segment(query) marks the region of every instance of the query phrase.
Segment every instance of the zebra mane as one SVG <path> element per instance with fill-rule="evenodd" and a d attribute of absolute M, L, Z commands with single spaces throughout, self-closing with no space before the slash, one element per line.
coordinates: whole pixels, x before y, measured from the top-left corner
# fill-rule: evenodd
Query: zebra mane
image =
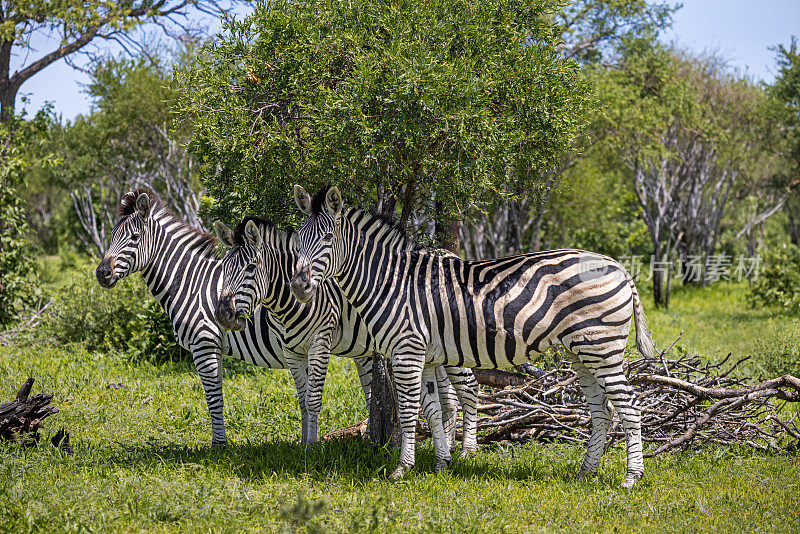
<path fill-rule="evenodd" d="M 325 207 L 325 201 L 327 193 L 331 189 L 332 185 L 328 185 L 319 189 L 312 198 L 312 202 L 311 207 L 313 214 L 318 214 L 322 212 Z"/>
<path fill-rule="evenodd" d="M 344 212 L 343 216 L 349 218 L 362 233 L 371 229 L 377 228 L 377 231 L 370 231 L 369 234 L 374 239 L 386 242 L 400 250 L 418 250 L 423 247 L 413 239 L 408 236 L 404 228 L 387 216 L 377 213 L 372 210 L 365 211 L 357 208 L 350 208 Z"/>
<path fill-rule="evenodd" d="M 373 237 L 391 241 L 392 245 L 404 250 L 417 250 L 423 248 L 415 240 L 408 236 L 404 228 L 386 215 L 378 213 L 372 209 L 366 211 L 358 208 L 352 208 L 346 210 L 344 216 L 349 217 L 362 231 L 368 228 L 380 227 L 379 232 L 372 233 Z M 322 213 L 325 208 L 326 195 L 332 186 L 328 185 L 318 190 L 312 198 L 312 214 Z"/>
<path fill-rule="evenodd" d="M 139 188 L 126 193 L 122 198 L 118 207 L 118 214 L 121 219 L 136 213 L 136 199 L 142 194 L 146 194 L 150 199 L 151 209 L 151 213 L 162 213 L 173 223 L 177 225 L 183 230 L 192 234 L 197 238 L 195 245 L 198 252 L 207 257 L 216 258 L 218 241 L 215 235 L 204 231 L 188 224 L 163 203 L 157 195 L 149 189 L 145 188 Z"/>
<path fill-rule="evenodd" d="M 242 246 L 245 242 L 244 232 L 246 224 L 250 221 L 253 221 L 259 229 L 269 235 L 280 238 L 282 237 L 288 240 L 295 231 L 290 228 L 278 228 L 271 220 L 255 216 L 248 216 L 243 219 L 233 228 L 233 241 L 235 246 L 237 245 Z"/>

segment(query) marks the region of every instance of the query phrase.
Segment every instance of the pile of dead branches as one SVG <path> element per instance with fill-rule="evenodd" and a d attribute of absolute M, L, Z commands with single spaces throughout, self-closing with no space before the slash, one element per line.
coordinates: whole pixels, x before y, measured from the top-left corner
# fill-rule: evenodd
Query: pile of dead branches
<path fill-rule="evenodd" d="M 644 455 L 649 457 L 674 448 L 707 443 L 743 443 L 760 450 L 774 450 L 789 447 L 797 448 L 800 437 L 799 419 L 800 379 L 787 375 L 757 383 L 741 374 L 740 367 L 746 358 L 731 363 L 728 358 L 716 364 L 703 363 L 698 356 L 683 356 L 677 359 L 669 359 L 663 354 L 658 358 L 632 360 L 626 373 L 636 392 L 636 401 L 642 413 L 642 432 L 644 442 L 652 444 Z M 519 442 L 535 440 L 542 442 L 558 441 L 587 442 L 591 432 L 591 416 L 575 373 L 565 360 L 552 369 L 530 378 L 525 384 L 482 392 L 479 410 L 483 415 L 479 421 L 479 442 L 484 443 L 505 440 Z M 610 445 L 624 441 L 624 432 L 615 414 L 609 434 Z"/>

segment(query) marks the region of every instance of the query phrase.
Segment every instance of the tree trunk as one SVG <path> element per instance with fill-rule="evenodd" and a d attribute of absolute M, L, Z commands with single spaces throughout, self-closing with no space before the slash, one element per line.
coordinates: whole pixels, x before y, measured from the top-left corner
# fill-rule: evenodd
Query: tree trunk
<path fill-rule="evenodd" d="M 366 434 L 370 440 L 381 445 L 390 444 L 396 447 L 400 447 L 401 431 L 398 415 L 398 409 L 394 382 L 391 367 L 391 362 L 381 354 L 373 352 L 373 363 L 369 417 Z M 378 187 L 377 211 L 393 220 L 395 213 L 396 198 L 393 191 L 385 187 Z M 406 211 L 405 204 L 402 211 Z"/>
<path fill-rule="evenodd" d="M 14 117 L 14 112 L 15 100 L 18 88 L 11 86 L 4 82 L 0 82 L 0 123 L 6 124 Z"/>
<path fill-rule="evenodd" d="M 4 124 L 10 121 L 13 116 L 13 112 L 16 95 L 19 87 L 13 87 L 10 81 L 10 66 L 11 50 L 13 45 L 13 41 L 5 40 L 7 41 L 0 41 L 0 123 Z"/>
<path fill-rule="evenodd" d="M 436 220 L 434 227 L 435 234 L 439 241 L 441 247 L 457 255 L 460 255 L 461 244 L 460 241 L 460 231 L 461 221 L 457 219 L 452 219 L 445 225 Z M 443 208 L 442 203 L 436 200 L 435 207 L 438 214 Z"/>
<path fill-rule="evenodd" d="M 367 429 L 367 435 L 369 439 L 378 444 L 390 444 L 396 447 L 400 447 L 401 431 L 399 423 L 397 403 L 393 378 L 390 364 L 387 359 L 377 353 L 373 353 L 373 361 L 371 394 L 369 410 L 369 419 Z"/>
<path fill-rule="evenodd" d="M 800 210 L 797 206 L 797 200 L 791 199 L 785 203 L 785 210 L 787 217 L 787 222 L 791 243 L 797 246 L 800 246 Z"/>
<path fill-rule="evenodd" d="M 668 283 L 669 272 L 665 272 L 661 265 L 651 265 L 651 269 L 653 274 L 653 292 L 654 302 L 657 307 L 667 308 L 669 303 L 669 291 L 670 287 Z M 662 246 L 656 245 L 652 260 L 654 263 L 666 261 L 666 257 L 662 251 Z"/>

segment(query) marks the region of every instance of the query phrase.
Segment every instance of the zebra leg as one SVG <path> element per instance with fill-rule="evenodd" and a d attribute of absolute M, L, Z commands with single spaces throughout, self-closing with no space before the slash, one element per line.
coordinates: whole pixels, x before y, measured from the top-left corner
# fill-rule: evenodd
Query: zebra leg
<path fill-rule="evenodd" d="M 301 422 L 302 442 L 305 443 L 308 439 L 307 433 L 308 419 L 306 404 L 307 372 L 308 360 L 304 358 L 300 358 L 285 352 L 284 355 L 286 360 L 292 377 L 295 383 L 297 395 L 301 416 Z"/>
<path fill-rule="evenodd" d="M 445 369 L 456 392 L 463 411 L 462 448 L 461 457 L 468 457 L 477 450 L 477 426 L 478 384 L 471 370 L 467 368 L 446 367 Z"/>
<path fill-rule="evenodd" d="M 423 370 L 422 377 L 421 400 L 422 408 L 429 425 L 434 442 L 435 456 L 436 461 L 435 466 L 435 472 L 443 470 L 451 463 L 451 457 L 447 437 L 443 424 L 443 413 L 440 401 L 441 395 L 438 389 L 437 384 L 436 367 L 431 365 L 426 365 Z"/>
<path fill-rule="evenodd" d="M 211 419 L 212 427 L 212 446 L 217 447 L 225 445 L 227 440 L 223 415 L 224 401 L 223 403 L 221 352 L 218 345 L 210 343 L 202 343 L 191 346 L 194 364 L 203 385 L 207 405 Z"/>
<path fill-rule="evenodd" d="M 367 411 L 369 411 L 371 395 L 372 365 L 373 360 L 371 356 L 367 356 L 359 358 L 354 358 L 353 360 L 356 366 L 365 400 L 367 408 Z"/>
<path fill-rule="evenodd" d="M 309 351 L 308 366 L 308 382 L 306 390 L 306 408 L 308 413 L 307 432 L 308 443 L 313 444 L 318 442 L 317 431 L 318 416 L 321 410 L 324 386 L 330 357 L 330 329 L 318 335 L 313 342 Z"/>
<path fill-rule="evenodd" d="M 575 354 L 567 351 L 567 356 L 576 372 L 583 392 L 587 399 L 592 419 L 592 433 L 588 445 L 586 454 L 577 477 L 582 478 L 596 472 L 599 466 L 605 447 L 607 434 L 613 414 L 607 399 L 599 385 L 594 375 L 581 361 Z"/>
<path fill-rule="evenodd" d="M 644 470 L 641 435 L 641 415 L 634 402 L 635 396 L 632 388 L 629 384 L 623 369 L 623 356 L 624 346 L 619 346 L 603 353 L 603 357 L 580 353 L 578 355 L 581 361 L 595 377 L 600 388 L 617 412 L 626 435 L 627 455 L 627 469 L 626 476 L 622 484 L 623 488 L 630 488 L 642 477 Z"/>
<path fill-rule="evenodd" d="M 446 437 L 448 449 L 452 452 L 455 448 L 455 444 L 458 402 L 458 397 L 454 387 L 449 378 L 445 369 L 442 365 L 436 365 L 434 370 L 437 386 L 442 415 L 444 432 Z"/>
<path fill-rule="evenodd" d="M 401 427 L 402 438 L 400 458 L 398 466 L 390 476 L 392 480 L 402 479 L 406 473 L 412 469 L 415 463 L 415 453 L 416 425 L 420 406 L 421 380 L 425 357 L 425 349 L 405 350 L 401 357 L 395 352 L 392 357 L 392 366 L 395 382 L 396 394 L 398 401 L 398 416 Z"/>

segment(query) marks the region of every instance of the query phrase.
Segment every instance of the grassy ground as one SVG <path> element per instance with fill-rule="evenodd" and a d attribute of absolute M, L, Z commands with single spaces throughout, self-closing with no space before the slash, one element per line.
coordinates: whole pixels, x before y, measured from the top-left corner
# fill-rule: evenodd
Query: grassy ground
<path fill-rule="evenodd" d="M 33 449 L 0 444 L 0 531 L 262 531 L 511 532 L 684 531 L 797 532 L 800 528 L 800 459 L 796 453 L 765 454 L 729 447 L 662 455 L 646 462 L 647 475 L 632 492 L 618 487 L 624 472 L 624 453 L 615 449 L 605 456 L 599 476 L 587 481 L 573 481 L 584 452 L 580 446 L 530 444 L 525 446 L 484 448 L 472 459 L 456 461 L 446 473 L 432 474 L 433 454 L 429 440 L 418 451 L 418 466 L 403 483 L 389 483 L 385 477 L 397 463 L 396 453 L 365 444 L 327 443 L 305 450 L 299 443 L 299 414 L 288 372 L 264 371 L 240 364 L 229 364 L 225 378 L 226 420 L 233 445 L 221 450 L 210 450 L 210 427 L 199 380 L 191 367 L 184 364 L 153 365 L 67 347 L 30 346 L 0 348 L 0 398 L 9 399 L 28 375 L 38 379 L 33 390 L 53 392 L 61 412 L 47 420 L 45 439 L 62 426 L 71 432 L 74 453 L 70 455 L 45 445 Z M 787 319 L 748 309 L 741 300 L 744 288 L 733 286 L 676 293 L 670 312 L 648 310 L 649 323 L 662 347 L 684 327 L 684 349 L 719 355 L 752 351 L 751 339 Z M 322 434 L 366 416 L 352 362 L 333 359 L 320 423 Z M 123 383 L 128 389 L 108 389 L 110 383 Z"/>

